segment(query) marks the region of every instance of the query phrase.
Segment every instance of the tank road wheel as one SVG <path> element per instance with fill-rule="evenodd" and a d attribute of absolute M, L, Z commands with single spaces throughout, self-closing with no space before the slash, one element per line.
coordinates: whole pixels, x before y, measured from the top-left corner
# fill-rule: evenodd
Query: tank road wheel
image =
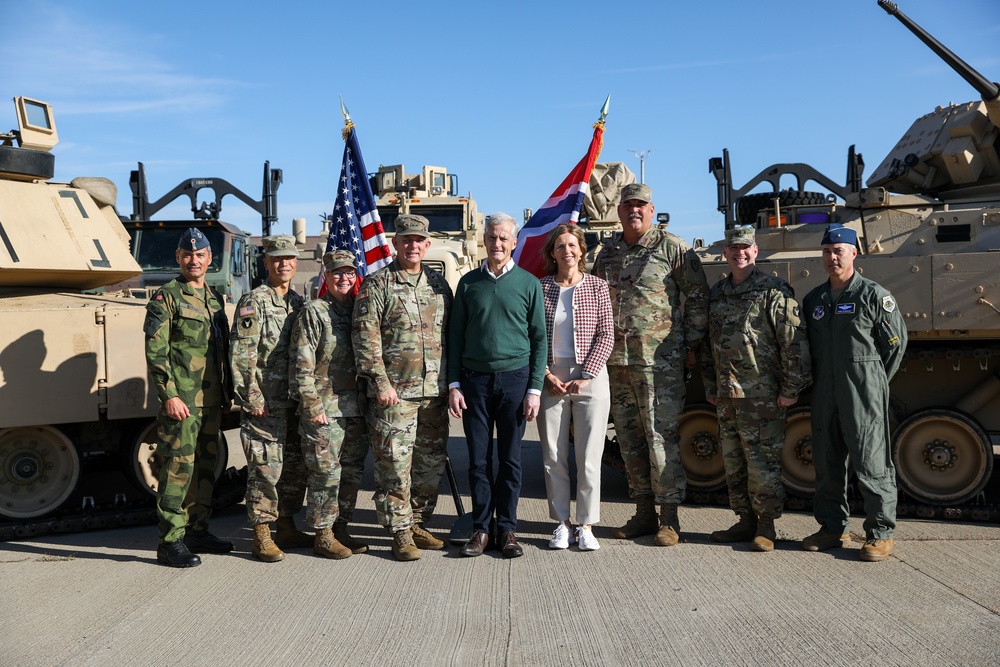
<path fill-rule="evenodd" d="M 785 438 L 781 454 L 782 480 L 788 493 L 800 497 L 809 498 L 815 493 L 816 477 L 811 448 L 811 411 L 807 406 L 788 411 L 786 419 Z"/>
<path fill-rule="evenodd" d="M 974 419 L 963 413 L 945 408 L 934 408 L 918 412 L 901 423 L 893 437 L 893 452 L 900 483 L 908 493 L 921 501 L 934 505 L 959 504 L 974 498 L 987 485 L 993 466 L 992 444 L 986 432 Z"/>
<path fill-rule="evenodd" d="M 68 498 L 75 488 L 79 479 L 81 466 L 78 452 L 70 440 L 60 431 L 50 426 L 34 426 L 30 427 L 16 427 L 0 430 L 0 515 L 14 519 L 23 519 L 39 517 L 55 510 Z"/>
<path fill-rule="evenodd" d="M 718 434 L 718 420 L 714 407 L 708 404 L 696 404 L 688 407 L 680 416 L 679 425 L 680 458 L 686 474 L 688 488 L 697 491 L 714 491 L 725 486 L 726 481 L 723 457 Z"/>
<path fill-rule="evenodd" d="M 125 465 L 126 471 L 137 488 L 155 497 L 158 487 L 158 479 L 162 458 L 156 455 L 157 439 L 157 424 L 156 419 L 142 423 L 135 431 L 131 446 L 126 450 L 127 458 Z M 216 464 L 215 473 L 217 481 L 225 471 L 228 464 L 228 448 L 226 444 L 224 433 L 220 433 L 219 454 Z"/>

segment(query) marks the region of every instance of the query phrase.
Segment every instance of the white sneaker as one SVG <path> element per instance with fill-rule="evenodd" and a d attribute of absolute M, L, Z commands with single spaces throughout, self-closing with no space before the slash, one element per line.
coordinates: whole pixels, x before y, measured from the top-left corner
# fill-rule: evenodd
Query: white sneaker
<path fill-rule="evenodd" d="M 579 526 L 576 530 L 576 541 L 578 542 L 580 551 L 592 551 L 600 549 L 600 545 L 593 533 L 591 529 L 587 529 Z"/>
<path fill-rule="evenodd" d="M 576 543 L 576 538 L 572 533 L 569 526 L 561 521 L 553 532 L 553 536 L 548 545 L 550 549 L 567 549 L 571 543 Z"/>

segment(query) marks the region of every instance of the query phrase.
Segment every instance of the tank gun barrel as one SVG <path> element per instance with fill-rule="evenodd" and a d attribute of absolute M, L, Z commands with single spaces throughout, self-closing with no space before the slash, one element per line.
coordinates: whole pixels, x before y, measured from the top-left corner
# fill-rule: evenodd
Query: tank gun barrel
<path fill-rule="evenodd" d="M 878 0 L 878 5 L 884 9 L 887 13 L 896 18 L 980 93 L 984 101 L 992 101 L 1000 97 L 1000 85 L 987 79 L 918 25 L 911 19 L 898 9 L 898 5 L 888 0 Z"/>

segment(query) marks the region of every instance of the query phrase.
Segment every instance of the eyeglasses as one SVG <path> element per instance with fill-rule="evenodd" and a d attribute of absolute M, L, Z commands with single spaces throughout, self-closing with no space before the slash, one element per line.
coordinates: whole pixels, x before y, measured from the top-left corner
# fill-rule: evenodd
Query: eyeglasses
<path fill-rule="evenodd" d="M 352 279 L 357 277 L 357 272 L 354 270 L 349 270 L 345 271 L 339 271 L 331 273 L 332 278 L 336 280 L 343 279 Z"/>

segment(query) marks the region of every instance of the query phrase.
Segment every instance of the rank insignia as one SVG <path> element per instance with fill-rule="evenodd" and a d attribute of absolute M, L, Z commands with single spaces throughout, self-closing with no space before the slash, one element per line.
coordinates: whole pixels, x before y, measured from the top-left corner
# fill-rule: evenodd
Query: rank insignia
<path fill-rule="evenodd" d="M 843 304 L 836 304 L 836 314 L 854 314 L 856 310 L 854 303 L 847 303 Z"/>
<path fill-rule="evenodd" d="M 816 306 L 813 311 L 812 316 L 814 320 L 819 320 L 823 318 L 825 314 L 825 308 L 822 306 Z"/>
<path fill-rule="evenodd" d="M 894 311 L 896 307 L 896 303 L 891 295 L 886 296 L 882 297 L 882 306 L 885 311 L 890 313 Z"/>

